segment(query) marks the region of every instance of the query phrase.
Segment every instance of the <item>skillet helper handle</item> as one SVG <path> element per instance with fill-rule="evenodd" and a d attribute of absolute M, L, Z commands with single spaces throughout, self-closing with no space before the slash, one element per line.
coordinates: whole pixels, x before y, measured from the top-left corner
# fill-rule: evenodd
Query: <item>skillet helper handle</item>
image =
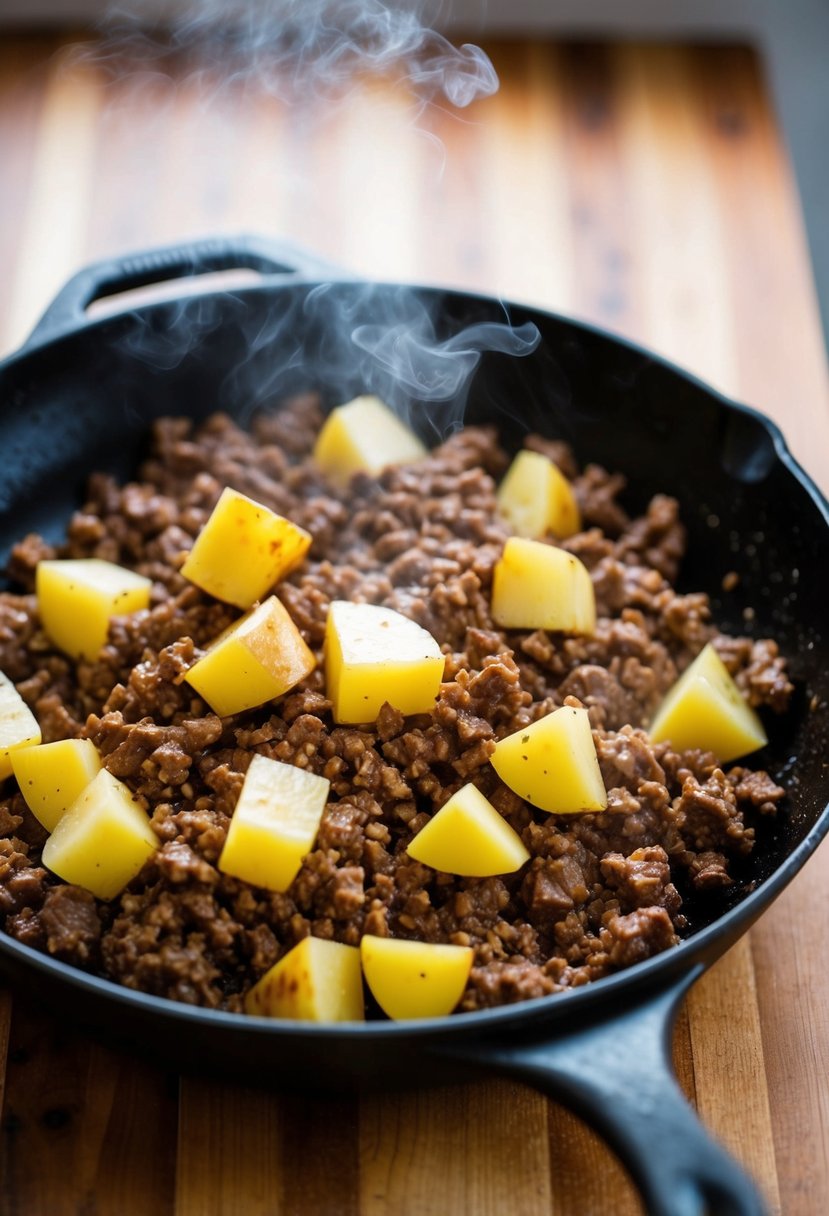
<path fill-rule="evenodd" d="M 326 280 L 343 278 L 344 272 L 291 243 L 263 237 L 242 235 L 228 237 L 206 238 L 104 260 L 90 264 L 71 277 L 43 314 L 24 345 L 24 349 L 58 337 L 84 324 L 86 311 L 94 301 L 129 290 L 226 270 L 251 270 L 260 274 Z"/>
<path fill-rule="evenodd" d="M 492 1070 L 522 1081 L 568 1106 L 599 1132 L 620 1157 L 641 1192 L 648 1216 L 767 1216 L 767 1209 L 752 1181 L 724 1149 L 709 1136 L 680 1089 L 671 1064 L 671 1037 L 678 1007 L 690 983 L 700 974 L 697 969 L 668 991 L 612 1018 L 556 1038 L 507 1042 L 503 1037 L 480 1044 L 478 1050 L 463 1050 L 464 1059 L 476 1058 Z"/>

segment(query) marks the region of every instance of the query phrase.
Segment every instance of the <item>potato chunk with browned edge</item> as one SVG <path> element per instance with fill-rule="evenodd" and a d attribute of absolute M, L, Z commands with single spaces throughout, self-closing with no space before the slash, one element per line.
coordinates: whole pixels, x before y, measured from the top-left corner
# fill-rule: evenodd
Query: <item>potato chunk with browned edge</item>
<path fill-rule="evenodd" d="M 327 779 L 301 768 L 257 754 L 251 759 L 218 864 L 220 870 L 257 886 L 276 891 L 285 891 L 294 879 L 306 854 L 312 849 L 329 793 L 330 783 Z"/>
<path fill-rule="evenodd" d="M 515 872 L 531 857 L 519 836 L 474 784 L 469 783 L 454 793 L 408 845 L 407 851 L 412 858 L 445 873 L 465 876 L 484 877 Z"/>
<path fill-rule="evenodd" d="M 697 749 L 713 752 L 721 763 L 726 763 L 765 746 L 768 740 L 760 718 L 749 706 L 713 646 L 708 643 L 668 692 L 656 713 L 648 733 L 654 743 L 668 741 L 678 751 Z"/>
<path fill-rule="evenodd" d="M 259 706 L 287 692 L 314 669 L 316 660 L 284 606 L 275 596 L 271 596 L 214 640 L 203 657 L 195 662 L 186 673 L 186 680 L 221 718 Z"/>
<path fill-rule="evenodd" d="M 513 536 L 506 542 L 502 557 L 494 567 L 491 604 L 493 619 L 502 627 L 512 629 L 541 629 L 581 634 L 593 634 L 596 623 L 595 595 L 589 572 L 578 558 L 564 550 L 539 541 Z"/>
<path fill-rule="evenodd" d="M 314 459 L 334 485 L 344 488 L 352 476 L 360 471 L 375 475 L 388 465 L 412 463 L 426 455 L 428 451 L 411 429 L 377 397 L 365 395 L 335 408 L 326 419 L 314 446 Z"/>
<path fill-rule="evenodd" d="M 522 798 L 544 811 L 562 814 L 604 810 L 607 805 L 607 795 L 598 762 L 587 710 L 563 705 L 530 725 L 499 741 L 491 757 L 491 763 L 505 784 Z"/>
<path fill-rule="evenodd" d="M 249 608 L 301 562 L 310 546 L 312 538 L 305 530 L 238 491 L 227 487 L 223 491 L 209 518 L 200 532 L 181 570 L 183 576 L 214 597 L 243 609 Z"/>
<path fill-rule="evenodd" d="M 364 935 L 360 943 L 363 973 L 374 998 L 385 1013 L 394 1020 L 415 1019 L 445 1016 L 453 1011 L 463 995 L 472 965 L 474 951 L 470 947 Z"/>
<path fill-rule="evenodd" d="M 323 1022 L 364 1021 L 364 1003 L 359 948 L 310 936 L 303 939 L 266 973 L 246 995 L 244 1005 L 248 1015 Z"/>

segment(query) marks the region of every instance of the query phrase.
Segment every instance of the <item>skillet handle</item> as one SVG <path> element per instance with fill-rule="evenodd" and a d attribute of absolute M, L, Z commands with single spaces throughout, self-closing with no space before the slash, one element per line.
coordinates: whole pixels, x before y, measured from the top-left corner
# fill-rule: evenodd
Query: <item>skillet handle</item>
<path fill-rule="evenodd" d="M 671 1036 L 678 1008 L 687 989 L 702 971 L 697 967 L 669 989 L 614 1017 L 553 1038 L 508 1040 L 503 1036 L 449 1049 L 449 1054 L 521 1081 L 569 1106 L 604 1137 L 630 1172 L 641 1193 L 648 1216 L 765 1216 L 767 1209 L 752 1181 L 722 1147 L 709 1136 L 679 1087 L 671 1063 Z"/>
<path fill-rule="evenodd" d="M 206 238 L 94 262 L 71 277 L 46 310 L 25 343 L 23 350 L 56 338 L 83 325 L 87 308 L 96 300 L 138 288 L 225 270 L 246 269 L 262 274 L 328 280 L 343 278 L 344 272 L 289 242 L 255 236 L 240 236 Z"/>

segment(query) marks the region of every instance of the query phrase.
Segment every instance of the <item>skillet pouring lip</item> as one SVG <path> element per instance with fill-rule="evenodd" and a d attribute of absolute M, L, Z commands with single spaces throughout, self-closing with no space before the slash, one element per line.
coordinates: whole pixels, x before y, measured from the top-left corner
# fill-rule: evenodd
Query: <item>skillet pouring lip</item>
<path fill-rule="evenodd" d="M 103 977 L 89 974 L 0 933 L 0 953 L 32 970 L 115 1004 L 182 1023 L 214 1027 L 218 1033 L 231 1029 L 259 1038 L 285 1034 L 309 1039 L 339 1037 L 384 1040 L 402 1033 L 419 1040 L 484 1032 L 515 1023 L 540 1025 L 612 1007 L 614 997 L 635 999 L 635 994 L 663 986 L 701 963 L 710 962 L 743 933 L 799 871 L 829 831 L 829 808 L 826 804 L 804 836 L 772 872 L 734 906 L 667 951 L 577 989 L 507 1005 L 444 1017 L 402 1022 L 386 1021 L 325 1025 L 243 1015 L 193 1006 L 123 987 Z M 516 312 L 539 316 L 596 337 L 624 349 L 696 386 L 724 412 L 750 417 L 764 427 L 773 444 L 775 457 L 817 508 L 829 528 L 829 502 L 792 455 L 778 426 L 761 412 L 730 399 L 700 379 L 643 346 L 590 323 L 532 305 L 496 299 L 487 293 L 417 284 L 412 289 L 425 296 L 450 297 L 499 306 L 507 317 Z M 122 314 L 83 319 L 62 331 L 45 333 L 0 363 L 0 373 L 49 349 L 54 351 L 80 331 L 104 334 L 110 325 L 124 316 L 149 315 L 160 305 L 149 304 Z M 265 279 L 262 284 L 240 288 L 231 294 L 241 301 L 274 291 Z M 316 286 L 319 281 L 302 275 L 291 280 L 291 289 Z M 363 279 L 338 278 L 337 287 L 363 285 Z M 382 283 L 382 290 L 412 285 Z M 203 298 L 220 297 L 226 292 L 206 293 Z"/>

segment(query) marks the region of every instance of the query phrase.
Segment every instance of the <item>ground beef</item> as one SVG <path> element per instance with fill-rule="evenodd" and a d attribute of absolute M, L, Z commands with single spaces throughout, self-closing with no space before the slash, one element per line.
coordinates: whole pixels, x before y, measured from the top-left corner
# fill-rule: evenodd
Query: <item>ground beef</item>
<path fill-rule="evenodd" d="M 690 774 L 685 779 L 680 797 L 676 805 L 678 827 L 683 838 L 693 852 L 707 852 L 713 849 L 726 850 L 730 853 L 746 854 L 752 850 L 755 829 L 746 825 L 742 810 L 738 803 L 734 787 L 717 767 L 703 784 Z"/>
<path fill-rule="evenodd" d="M 60 547 L 29 535 L 12 550 L 8 573 L 20 591 L 0 593 L 0 666 L 37 714 L 45 740 L 78 736 L 93 740 L 107 769 L 124 782 L 147 810 L 161 847 L 125 891 L 107 904 L 59 881 L 39 863 L 46 835 L 9 780 L 0 803 L 0 913 L 7 932 L 29 944 L 137 990 L 238 1012 L 248 988 L 306 934 L 356 944 L 364 932 L 472 946 L 475 959 L 460 1008 L 469 1010 L 567 991 L 674 946 L 686 927 L 682 893 L 703 899 L 734 883 L 733 861 L 751 853 L 758 818 L 776 813 L 784 792 L 766 774 L 737 766 L 724 773 L 713 756 L 652 745 L 645 730 L 659 700 L 705 643 L 712 641 L 751 705 L 783 711 L 793 690 L 774 641 L 723 637 L 712 623 L 707 597 L 673 589 L 686 538 L 674 499 L 657 495 L 640 518 L 631 518 L 619 500 L 625 478 L 592 464 L 581 472 L 565 444 L 533 435 L 526 445 L 549 456 L 573 482 L 585 527 L 563 543 L 591 572 L 600 619 L 591 638 L 497 628 L 490 611 L 492 572 L 508 532 L 496 509 L 495 489 L 509 461 L 492 429 L 471 427 L 452 436 L 419 464 L 354 477 L 345 492 L 329 486 L 309 455 L 322 418 L 316 401 L 305 397 L 242 428 L 218 414 L 197 430 L 185 419 L 156 423 L 151 454 L 133 484 L 96 473 Z M 204 647 L 239 615 L 186 582 L 180 565 L 226 484 L 247 493 L 312 532 L 307 560 L 278 587 L 278 595 L 319 658 L 330 600 L 343 597 L 396 608 L 432 631 L 446 655 L 445 678 L 433 713 L 407 718 L 387 704 L 370 727 L 336 726 L 320 666 L 282 701 L 224 719 L 212 714 L 183 678 Z M 222 873 L 217 865 L 246 771 L 256 753 L 326 776 L 332 786 L 317 838 L 288 892 L 270 893 Z M 544 816 L 500 782 L 489 760 L 496 742 L 563 704 L 587 707 L 608 799 L 606 812 Z M 40 626 L 33 590 L 37 562 L 54 557 L 100 557 L 133 568 L 153 581 L 150 607 L 114 622 L 96 660 L 74 663 L 53 649 Z M 408 856 L 407 845 L 451 795 L 472 780 L 522 838 L 531 858 L 519 873 L 478 879 L 438 873 Z"/>
<path fill-rule="evenodd" d="M 738 805 L 757 811 L 763 814 L 774 815 L 784 795 L 784 791 L 763 771 L 754 771 L 739 767 L 730 769 L 727 777 L 734 789 Z"/>
<path fill-rule="evenodd" d="M 740 689 L 752 707 L 767 705 L 781 713 L 786 709 L 793 691 L 793 687 L 786 673 L 785 659 L 780 655 L 777 643 L 769 639 L 750 640 L 745 638 L 729 638 L 722 635 L 714 635 L 714 645 Z"/>
<path fill-rule="evenodd" d="M 62 886 L 58 885 L 50 889 L 38 914 L 38 919 L 46 941 L 46 948 L 50 954 L 84 965 L 97 960 L 97 950 L 101 933 L 101 922 L 95 898 L 88 892 L 78 887 L 70 885 Z"/>
<path fill-rule="evenodd" d="M 732 880 L 728 873 L 728 858 L 723 854 L 711 851 L 699 853 L 693 856 L 689 866 L 689 875 L 692 887 L 699 892 L 708 889 L 721 888 L 731 886 Z"/>
<path fill-rule="evenodd" d="M 601 872 L 608 885 L 618 896 L 622 907 L 630 910 L 648 907 L 662 907 L 672 914 L 677 913 L 681 905 L 681 898 L 672 881 L 668 856 L 662 846 L 639 848 L 626 857 L 621 854 L 607 854 L 601 861 Z"/>
<path fill-rule="evenodd" d="M 645 907 L 624 915 L 613 916 L 609 919 L 606 932 L 610 940 L 608 944 L 608 961 L 613 967 L 624 968 L 646 959 L 678 943 L 678 938 L 667 910 L 661 907 Z"/>

